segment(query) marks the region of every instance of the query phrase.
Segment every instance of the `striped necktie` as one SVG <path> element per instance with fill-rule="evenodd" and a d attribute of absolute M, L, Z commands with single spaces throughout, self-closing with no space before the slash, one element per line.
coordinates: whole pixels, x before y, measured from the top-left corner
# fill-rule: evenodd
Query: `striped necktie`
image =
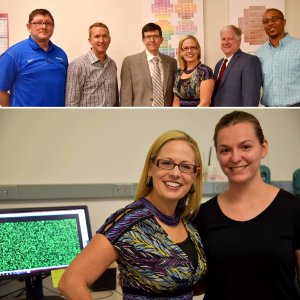
<path fill-rule="evenodd" d="M 153 93 L 153 106 L 160 107 L 164 106 L 163 86 L 162 84 L 160 68 L 159 67 L 159 61 L 158 57 L 155 57 L 151 60 L 154 66 L 153 71 L 152 77 Z"/>

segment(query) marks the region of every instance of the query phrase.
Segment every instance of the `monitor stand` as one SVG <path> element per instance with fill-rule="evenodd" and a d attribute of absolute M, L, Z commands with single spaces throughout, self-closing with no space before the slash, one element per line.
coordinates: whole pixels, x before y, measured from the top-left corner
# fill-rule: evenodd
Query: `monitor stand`
<path fill-rule="evenodd" d="M 27 277 L 25 278 L 26 292 L 26 299 L 29 300 L 59 300 L 64 299 L 64 298 L 57 296 L 44 296 L 43 293 L 42 276 L 33 276 L 31 277 Z"/>

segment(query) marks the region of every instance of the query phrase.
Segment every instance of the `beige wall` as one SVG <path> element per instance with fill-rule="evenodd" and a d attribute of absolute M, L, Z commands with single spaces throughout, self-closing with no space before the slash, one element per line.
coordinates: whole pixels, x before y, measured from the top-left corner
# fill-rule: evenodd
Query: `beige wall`
<path fill-rule="evenodd" d="M 145 23 L 143 1 L 137 0 L 132 0 L 128 1 L 122 0 L 87 0 L 83 2 L 70 0 L 50 0 L 42 2 L 38 0 L 0 0 L 0 12 L 9 13 L 10 35 L 10 43 L 11 45 L 27 37 L 28 33 L 25 25 L 28 19 L 28 14 L 34 9 L 42 7 L 50 10 L 54 17 L 56 22 L 55 32 L 52 40 L 60 46 L 67 52 L 70 61 L 83 54 L 89 49 L 88 39 L 88 27 L 94 22 L 101 21 L 107 24 L 111 31 L 112 41 L 108 53 L 117 63 L 118 68 L 120 71 L 122 61 L 125 56 L 141 51 L 144 48 L 141 40 L 141 28 Z M 219 30 L 228 23 L 228 0 L 204 0 L 204 19 L 205 45 L 201 45 L 205 50 L 205 63 L 213 68 L 218 59 L 222 56 L 219 46 Z M 298 18 L 298 14 L 300 10 L 300 0 L 286 0 L 286 13 L 287 23 L 286 28 L 289 33 L 300 38 L 300 28 Z"/>
<path fill-rule="evenodd" d="M 204 166 L 207 165 L 209 148 L 212 144 L 213 131 L 216 123 L 222 115 L 232 110 L 224 109 L 165 109 L 161 110 L 149 109 L 134 109 L 14 109 L 0 110 L 0 184 L 54 184 L 99 183 L 130 183 L 138 181 L 148 149 L 156 137 L 166 130 L 177 129 L 188 132 L 198 141 L 202 154 Z M 260 121 L 270 145 L 270 152 L 263 162 L 271 168 L 272 180 L 291 180 L 293 171 L 300 167 L 300 139 L 298 138 L 300 125 L 300 109 L 257 109 L 247 110 L 257 116 Z M 211 164 L 218 166 L 214 150 Z"/>

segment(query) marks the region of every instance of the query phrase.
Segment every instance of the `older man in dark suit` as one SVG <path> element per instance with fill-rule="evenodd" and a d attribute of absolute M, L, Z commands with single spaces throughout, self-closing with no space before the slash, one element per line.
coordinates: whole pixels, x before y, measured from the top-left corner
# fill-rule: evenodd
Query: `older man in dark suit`
<path fill-rule="evenodd" d="M 154 23 L 147 23 L 142 30 L 142 39 L 146 48 L 143 52 L 124 58 L 121 70 L 121 79 L 120 102 L 120 106 L 172 106 L 173 96 L 173 86 L 175 78 L 175 74 L 177 69 L 177 61 L 172 57 L 159 53 L 159 48 L 163 40 L 161 27 Z"/>
<path fill-rule="evenodd" d="M 241 29 L 233 25 L 228 25 L 222 29 L 220 33 L 221 41 L 221 47 L 224 57 L 215 66 L 214 74 L 216 81 L 212 101 L 212 106 L 224 107 L 233 106 L 237 107 L 244 106 L 248 107 L 253 106 L 258 106 L 261 97 L 262 77 L 261 65 L 258 57 L 241 51 L 240 47 L 241 43 L 241 37 L 242 33 Z"/>

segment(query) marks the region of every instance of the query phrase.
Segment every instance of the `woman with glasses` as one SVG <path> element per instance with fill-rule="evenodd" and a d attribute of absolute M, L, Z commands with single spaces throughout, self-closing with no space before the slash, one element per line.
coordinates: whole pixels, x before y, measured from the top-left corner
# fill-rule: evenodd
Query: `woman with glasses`
<path fill-rule="evenodd" d="M 254 116 L 246 112 L 234 111 L 223 116 L 215 127 L 214 141 L 217 157 L 222 170 L 228 179 L 228 189 L 201 205 L 198 215 L 194 219 L 204 245 L 208 266 L 207 282 L 204 300 L 252 300 L 256 299 L 285 300 L 300 300 L 300 295 L 297 289 L 296 274 L 300 275 L 300 200 L 288 192 L 268 184 L 262 180 L 260 169 L 261 160 L 268 154 L 269 147 L 259 122 Z"/>
<path fill-rule="evenodd" d="M 201 197 L 202 166 L 200 153 L 196 141 L 184 132 L 173 130 L 164 133 L 155 141 L 149 150 L 138 186 L 135 201 L 111 215 L 102 226 L 86 248 L 74 260 L 64 274 L 60 282 L 59 287 L 67 299 L 92 299 L 87 288 L 116 260 L 121 274 L 121 283 L 123 291 L 123 299 L 130 300 L 162 299 L 185 300 L 192 300 L 194 286 L 202 280 L 206 273 L 207 268 L 206 261 L 199 234 L 188 219 L 197 213 Z"/>
<path fill-rule="evenodd" d="M 177 71 L 173 90 L 174 94 L 173 106 L 189 107 L 204 106 L 209 106 L 211 101 L 215 82 L 212 69 L 201 63 L 201 49 L 198 40 L 193 35 L 187 35 L 180 40 L 178 48 L 178 62 L 180 67 Z"/>

